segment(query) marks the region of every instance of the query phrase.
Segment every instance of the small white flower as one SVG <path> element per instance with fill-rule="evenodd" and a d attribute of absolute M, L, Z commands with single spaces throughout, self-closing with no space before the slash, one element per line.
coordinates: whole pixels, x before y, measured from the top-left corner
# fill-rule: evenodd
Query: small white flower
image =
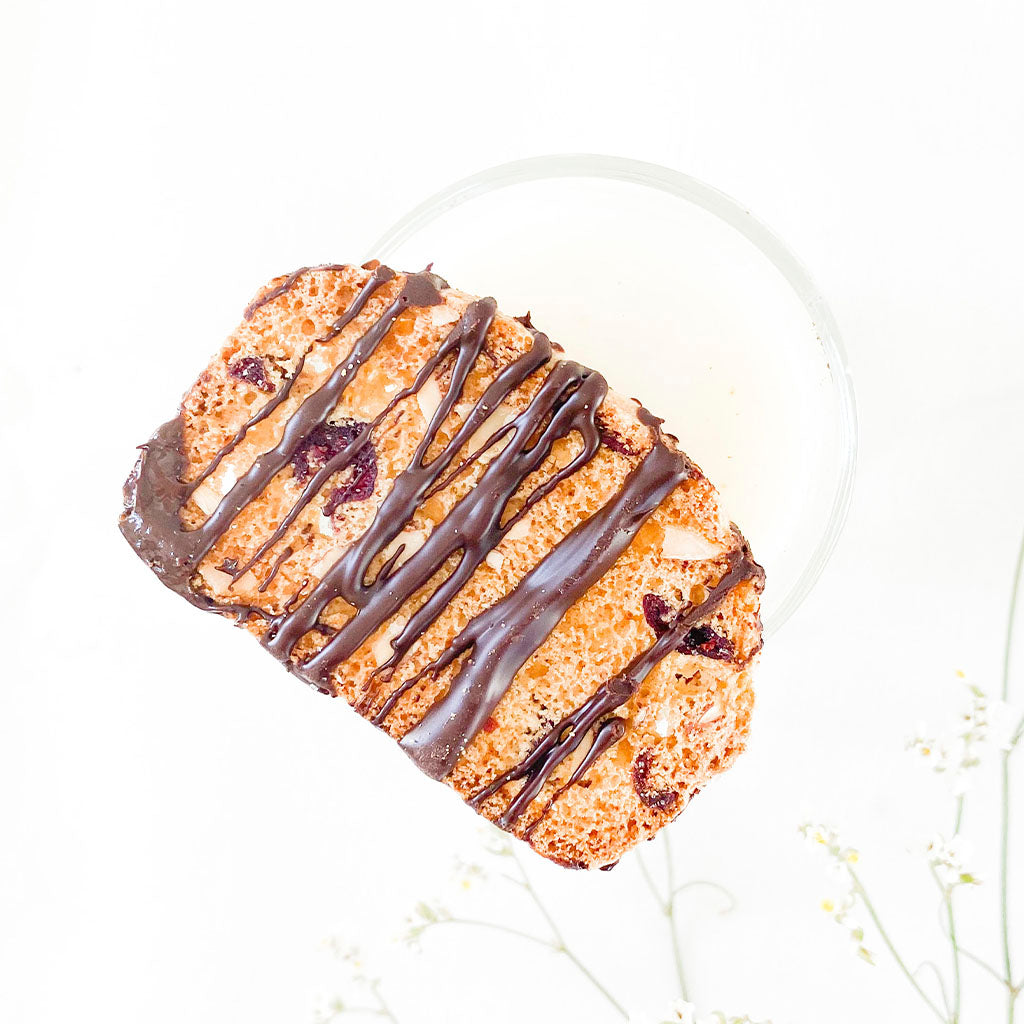
<path fill-rule="evenodd" d="M 696 1024 L 696 1006 L 688 1001 L 680 998 L 673 1003 L 671 1008 L 673 1016 L 669 1019 L 673 1022 L 679 1021 L 682 1024 Z"/>
<path fill-rule="evenodd" d="M 959 763 L 958 743 L 951 744 L 948 740 L 925 734 L 923 730 L 915 734 L 911 739 L 907 741 L 906 748 L 916 754 L 923 766 L 937 773 L 944 773 L 950 770 Z"/>
<path fill-rule="evenodd" d="M 948 888 L 969 884 L 980 884 L 981 878 L 967 867 L 967 862 L 971 859 L 972 851 L 970 844 L 961 836 L 955 836 L 948 840 L 937 834 L 928 842 L 925 851 L 929 864 L 933 867 L 941 884 Z"/>
<path fill-rule="evenodd" d="M 993 702 L 990 709 L 990 721 L 989 738 L 993 747 L 1000 751 L 1008 751 L 1012 745 L 1014 729 L 1024 716 L 1024 711 L 1019 707 L 998 699 Z"/>

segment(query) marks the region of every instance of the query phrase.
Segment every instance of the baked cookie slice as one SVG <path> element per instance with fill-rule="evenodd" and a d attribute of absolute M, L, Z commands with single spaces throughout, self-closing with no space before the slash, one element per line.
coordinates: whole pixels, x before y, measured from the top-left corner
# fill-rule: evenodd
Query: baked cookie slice
<path fill-rule="evenodd" d="M 764 575 L 706 477 L 639 403 L 614 393 L 601 375 L 570 359 L 526 318 L 499 314 L 494 300 L 461 293 L 433 273 L 401 274 L 374 263 L 305 268 L 270 283 L 247 308 L 241 323 L 185 396 L 178 413 L 147 442 L 126 486 L 121 532 L 164 584 L 204 610 L 232 616 L 293 674 L 326 694 L 340 697 L 390 735 L 424 772 L 454 788 L 470 805 L 553 860 L 570 867 L 605 867 L 675 817 L 713 776 L 730 765 L 745 744 L 753 702 L 750 667 L 762 643 L 758 603 Z"/>

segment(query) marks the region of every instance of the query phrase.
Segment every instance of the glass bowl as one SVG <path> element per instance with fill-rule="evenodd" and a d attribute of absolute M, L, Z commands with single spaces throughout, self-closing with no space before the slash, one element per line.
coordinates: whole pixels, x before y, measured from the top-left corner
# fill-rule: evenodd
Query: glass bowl
<path fill-rule="evenodd" d="M 851 499 L 857 444 L 855 400 L 844 351 L 833 316 L 807 271 L 783 242 L 735 200 L 685 174 L 661 166 L 612 156 L 572 154 L 537 157 L 500 165 L 455 182 L 406 213 L 378 239 L 367 254 L 406 270 L 428 265 L 466 292 L 494 295 L 503 311 L 516 316 L 530 310 L 534 324 L 564 346 L 568 356 L 599 369 L 618 392 L 636 397 L 659 416 L 721 491 L 728 514 L 741 526 L 768 575 L 762 611 L 766 635 L 774 633 L 806 598 L 837 542 Z"/>

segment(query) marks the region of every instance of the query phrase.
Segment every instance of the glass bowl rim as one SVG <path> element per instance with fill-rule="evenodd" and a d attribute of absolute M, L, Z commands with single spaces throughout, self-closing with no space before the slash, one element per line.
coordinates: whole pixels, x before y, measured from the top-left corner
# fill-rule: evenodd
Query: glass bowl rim
<path fill-rule="evenodd" d="M 847 518 L 853 494 L 858 445 L 858 426 L 855 394 L 844 345 L 834 315 L 806 267 L 775 232 L 729 195 L 687 174 L 662 165 L 613 155 L 582 153 L 567 153 L 536 156 L 499 164 L 454 181 L 409 210 L 378 238 L 367 257 L 385 260 L 415 233 L 447 212 L 479 196 L 514 185 L 547 179 L 570 178 L 603 179 L 648 187 L 689 202 L 714 215 L 740 233 L 772 263 L 800 299 L 816 327 L 838 412 L 842 458 L 830 511 L 809 559 L 781 602 L 764 623 L 765 636 L 774 634 L 791 617 L 813 588 L 835 548 Z"/>

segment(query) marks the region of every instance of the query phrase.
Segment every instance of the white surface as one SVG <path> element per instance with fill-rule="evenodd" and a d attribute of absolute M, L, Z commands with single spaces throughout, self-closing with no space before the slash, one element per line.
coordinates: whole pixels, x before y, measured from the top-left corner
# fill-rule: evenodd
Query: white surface
<path fill-rule="evenodd" d="M 1011 4 L 678 4 L 320 5 L 298 16 L 280 5 L 23 4 L 5 12 L 2 47 L 2 351 L 0 410 L 5 458 L 3 629 L 8 652 L 1 691 L 0 1018 L 20 1022 L 311 1021 L 314 1002 L 340 985 L 321 940 L 338 933 L 370 947 L 398 928 L 406 907 L 443 889 L 451 854 L 475 855 L 475 821 L 344 709 L 289 681 L 254 643 L 161 590 L 115 533 L 120 484 L 138 444 L 167 411 L 262 280 L 302 263 L 352 257 L 408 206 L 452 179 L 501 160 L 548 151 L 611 151 L 676 166 L 743 200 L 802 256 L 830 299 L 850 350 L 861 403 L 862 467 L 850 525 L 818 589 L 763 656 L 755 737 L 746 756 L 673 829 L 689 875 L 711 877 L 735 890 L 741 909 L 724 919 L 697 901 L 686 942 L 698 1001 L 793 1024 L 929 1019 L 890 965 L 859 965 L 815 905 L 825 885 L 794 834 L 805 806 L 844 824 L 898 936 L 921 957 L 939 948 L 929 881 L 903 849 L 944 824 L 934 781 L 913 771 L 900 748 L 920 717 L 940 720 L 956 705 L 955 668 L 995 689 L 1012 556 L 1024 517 L 1022 273 L 1020 10 Z M 501 938 L 455 931 L 428 941 L 422 958 L 377 954 L 404 1021 L 520 1021 L 527 1005 L 507 982 L 509 961 L 531 978 L 533 1020 L 611 1019 L 567 967 Z M 662 1007 L 674 994 L 667 950 L 630 865 L 586 878 L 539 866 L 535 873 L 583 954 L 634 1009 Z M 991 801 L 972 814 L 989 883 L 970 898 L 979 948 L 994 951 Z M 482 916 L 500 913 L 501 894 L 484 887 L 473 897 Z M 989 1024 L 996 1005 L 972 998 L 964 1021 Z M 470 982 L 453 955 L 479 968 Z"/>
<path fill-rule="evenodd" d="M 760 602 L 766 637 L 773 635 L 808 593 L 830 551 L 847 512 L 856 444 L 853 402 L 837 334 L 817 289 L 794 257 L 740 205 L 703 185 L 648 164 L 578 154 L 515 162 L 482 172 L 472 189 L 463 182 L 451 185 L 459 200 L 443 192 L 401 220 L 367 251 L 394 266 L 420 267 L 432 262 L 467 292 L 495 295 L 502 310 L 525 311 L 573 358 L 603 369 L 611 387 L 624 396 L 636 396 L 665 420 L 665 430 L 686 440 L 687 452 L 716 483 L 726 507 L 772 574 Z"/>

